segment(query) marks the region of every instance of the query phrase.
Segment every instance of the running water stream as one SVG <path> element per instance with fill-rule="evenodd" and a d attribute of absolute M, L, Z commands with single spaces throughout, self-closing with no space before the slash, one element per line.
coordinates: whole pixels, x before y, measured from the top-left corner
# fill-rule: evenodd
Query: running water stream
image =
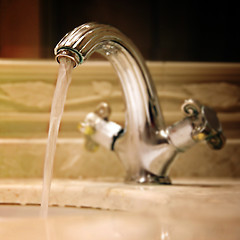
<path fill-rule="evenodd" d="M 64 106 L 67 94 L 68 88 L 71 82 L 71 75 L 73 66 L 71 60 L 66 58 L 61 58 L 60 61 L 59 73 L 58 76 L 55 90 L 54 95 L 52 102 L 50 120 L 49 124 L 48 139 L 46 149 L 44 166 L 42 194 L 41 205 L 41 209 L 40 216 L 44 218 L 48 217 L 48 208 L 49 198 L 53 168 L 54 158 L 55 157 L 56 145 L 59 129 L 60 124 L 64 108 Z"/>

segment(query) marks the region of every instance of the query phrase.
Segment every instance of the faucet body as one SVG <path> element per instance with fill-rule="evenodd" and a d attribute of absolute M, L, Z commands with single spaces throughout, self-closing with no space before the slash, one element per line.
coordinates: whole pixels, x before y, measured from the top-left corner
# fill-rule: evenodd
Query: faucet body
<path fill-rule="evenodd" d="M 61 57 L 68 57 L 73 61 L 75 67 L 88 59 L 92 53 L 97 52 L 106 57 L 112 65 L 119 77 L 124 95 L 126 109 L 125 124 L 124 128 L 118 127 L 112 124 L 106 126 L 108 119 L 100 116 L 99 114 L 91 115 L 86 124 L 90 125 L 96 130 L 92 137 L 96 142 L 101 143 L 101 136 L 105 136 L 112 140 L 109 149 L 114 150 L 121 160 L 127 171 L 127 179 L 131 181 L 146 182 L 151 182 L 156 181 L 164 183 L 170 183 L 168 176 L 167 176 L 170 165 L 179 151 L 183 151 L 196 143 L 199 139 L 193 137 L 193 133 L 196 129 L 196 122 L 199 122 L 199 117 L 201 114 L 201 105 L 191 101 L 184 105 L 193 105 L 185 111 L 188 116 L 182 121 L 168 128 L 165 128 L 163 116 L 158 99 L 156 90 L 147 67 L 141 55 L 138 50 L 128 38 L 115 28 L 107 25 L 92 23 L 87 23 L 75 29 L 67 34 L 57 45 L 54 51 L 58 62 Z M 222 146 L 225 138 L 221 134 L 221 126 L 217 124 L 216 134 L 211 132 L 208 137 L 212 139 L 218 135 L 218 139 L 222 139 L 221 146 Z M 215 115 L 210 111 L 210 116 Z M 102 131 L 102 135 L 96 134 Z M 109 129 L 105 131 L 103 134 L 103 129 Z M 205 135 L 204 139 L 208 138 Z M 191 111 L 187 110 L 195 109 Z"/>

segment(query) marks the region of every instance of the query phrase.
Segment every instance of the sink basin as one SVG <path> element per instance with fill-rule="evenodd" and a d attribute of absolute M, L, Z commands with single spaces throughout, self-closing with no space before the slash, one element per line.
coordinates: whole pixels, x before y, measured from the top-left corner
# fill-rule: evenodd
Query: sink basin
<path fill-rule="evenodd" d="M 4 204 L 0 206 L 0 239 L 11 240 L 15 239 L 22 240 L 34 240 L 60 240 L 91 239 L 102 239 L 106 240 L 115 239 L 127 239 L 131 240 L 138 239 L 159 239 L 159 234 L 157 226 L 153 219 L 142 215 L 124 212 L 86 208 L 62 207 L 49 207 L 49 217 L 45 219 L 39 217 L 40 206 L 32 206 L 10 205 Z"/>
<path fill-rule="evenodd" d="M 106 240 L 111 239 L 142 239 L 146 240 L 157 239 L 165 240 L 172 239 L 183 240 L 202 239 L 210 240 L 214 239 L 223 240 L 227 239 L 232 240 L 239 239 L 240 233 L 240 209 L 239 205 L 240 193 L 240 181 L 214 179 L 190 180 L 179 179 L 174 181 L 171 186 L 129 184 L 118 182 L 106 182 L 85 180 L 55 179 L 52 185 L 50 200 L 49 216 L 46 220 L 39 217 L 41 193 L 41 180 L 27 179 L 7 180 L 3 178 L 0 182 L 0 239 L 9 240 L 41 240 L 102 239 Z"/>
<path fill-rule="evenodd" d="M 3 220 L 9 219 L 24 218 L 38 218 L 40 214 L 40 206 L 34 206 L 30 205 L 26 206 L 21 205 L 1 204 L 0 205 L 0 221 Z M 103 214 L 105 215 L 111 213 L 109 212 L 111 211 L 88 208 L 63 207 L 49 207 L 48 216 L 51 217 L 75 216 L 79 216 L 84 215 L 84 216 L 89 215 L 94 215 L 92 214 L 98 215 Z"/>

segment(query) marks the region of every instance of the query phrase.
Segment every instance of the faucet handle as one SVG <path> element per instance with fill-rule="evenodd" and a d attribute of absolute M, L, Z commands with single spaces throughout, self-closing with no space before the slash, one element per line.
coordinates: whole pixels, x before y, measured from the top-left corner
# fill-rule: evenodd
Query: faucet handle
<path fill-rule="evenodd" d="M 198 117 L 196 116 L 200 113 L 202 105 L 201 105 L 199 101 L 191 99 L 187 99 L 189 100 L 185 100 L 181 107 L 182 112 L 186 115 L 184 116 L 191 117 Z"/>
<path fill-rule="evenodd" d="M 94 112 L 95 113 L 104 120 L 107 121 L 108 121 L 109 117 L 111 113 L 111 109 L 109 105 L 105 102 L 101 102 L 96 108 Z"/>
<path fill-rule="evenodd" d="M 88 113 L 84 121 L 79 124 L 79 131 L 83 133 L 85 137 L 86 140 L 85 145 L 87 149 L 91 151 L 95 151 L 98 147 L 100 145 L 101 145 L 110 150 L 113 150 L 116 139 L 121 136 L 123 132 L 123 128 L 119 125 L 118 124 L 108 120 L 109 116 L 110 116 L 111 110 L 108 104 L 103 102 L 99 104 L 94 112 L 92 112 Z"/>
<path fill-rule="evenodd" d="M 91 121 L 85 119 L 85 121 L 78 124 L 78 130 L 84 135 L 85 139 L 85 147 L 88 151 L 93 152 L 97 151 L 99 147 L 99 144 L 92 139 L 91 136 L 95 133 L 95 129 L 93 125 L 92 126 Z"/>
<path fill-rule="evenodd" d="M 215 149 L 221 149 L 224 145 L 226 141 L 226 139 L 223 133 L 221 125 L 215 111 L 212 108 L 202 105 L 197 101 L 190 99 L 189 100 L 185 100 L 181 108 L 185 115 L 192 120 L 193 129 L 192 134 L 192 138 L 196 141 L 206 140 L 208 145 L 212 148 Z"/>

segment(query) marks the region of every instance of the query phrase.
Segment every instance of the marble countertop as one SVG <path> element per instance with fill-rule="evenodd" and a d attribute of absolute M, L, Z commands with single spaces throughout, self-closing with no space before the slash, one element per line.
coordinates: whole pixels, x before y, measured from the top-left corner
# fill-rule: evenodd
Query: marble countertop
<path fill-rule="evenodd" d="M 240 235 L 240 180 L 216 179 L 173 179 L 173 185 L 147 185 L 129 184 L 118 182 L 110 182 L 83 180 L 65 180 L 57 179 L 53 181 L 50 200 L 51 205 L 63 206 L 84 207 L 123 211 L 134 214 L 139 214 L 149 216 L 158 224 L 160 233 L 158 239 L 229 239 L 227 240 L 239 239 Z M 23 204 L 39 204 L 41 196 L 41 189 L 42 183 L 40 179 L 2 179 L 0 182 L 0 203 Z"/>

